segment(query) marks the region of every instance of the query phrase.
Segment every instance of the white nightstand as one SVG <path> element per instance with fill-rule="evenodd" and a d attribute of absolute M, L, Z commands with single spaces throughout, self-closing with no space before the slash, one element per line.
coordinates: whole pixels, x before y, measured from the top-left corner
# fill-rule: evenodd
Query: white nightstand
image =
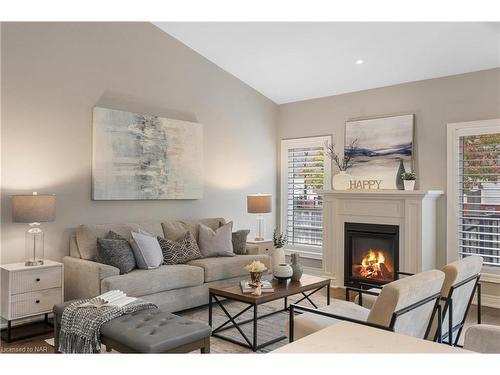
<path fill-rule="evenodd" d="M 63 264 L 58 262 L 48 260 L 44 260 L 44 264 L 37 266 L 27 266 L 23 263 L 16 263 L 1 265 L 1 290 L 2 294 L 1 305 L 1 316 L 8 321 L 8 328 L 2 331 L 2 339 L 8 342 L 32 336 L 36 334 L 40 334 L 40 330 L 36 329 L 28 334 L 13 338 L 11 323 L 14 320 L 45 314 L 45 325 L 48 325 L 48 314 L 52 312 L 53 305 L 64 302 L 63 293 Z M 16 330 L 29 325 L 16 328 Z"/>

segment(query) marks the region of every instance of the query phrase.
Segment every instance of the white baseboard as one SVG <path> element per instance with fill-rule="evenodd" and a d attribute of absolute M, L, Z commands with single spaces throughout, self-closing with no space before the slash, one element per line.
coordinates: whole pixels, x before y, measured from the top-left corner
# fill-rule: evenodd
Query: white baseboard
<path fill-rule="evenodd" d="M 490 295 L 482 293 L 481 296 L 481 306 L 485 306 L 493 308 L 500 309 L 500 296 Z M 476 300 L 476 296 L 473 300 L 472 304 L 477 304 Z"/>

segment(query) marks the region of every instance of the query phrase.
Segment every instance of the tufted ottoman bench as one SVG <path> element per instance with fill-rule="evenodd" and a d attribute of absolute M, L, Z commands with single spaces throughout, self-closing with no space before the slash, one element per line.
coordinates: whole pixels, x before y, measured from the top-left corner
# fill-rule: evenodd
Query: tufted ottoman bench
<path fill-rule="evenodd" d="M 122 353 L 186 353 L 196 350 L 206 353 L 210 353 L 210 341 L 211 329 L 209 325 L 201 322 L 188 319 L 157 309 L 148 309 L 120 316 L 102 325 L 101 330 L 101 341 L 106 347 L 106 351 L 115 350 Z M 63 304 L 55 305 L 53 309 L 54 315 L 54 325 L 55 349 L 58 350 L 58 342 L 60 322 L 64 308 L 73 301 L 68 301 Z"/>

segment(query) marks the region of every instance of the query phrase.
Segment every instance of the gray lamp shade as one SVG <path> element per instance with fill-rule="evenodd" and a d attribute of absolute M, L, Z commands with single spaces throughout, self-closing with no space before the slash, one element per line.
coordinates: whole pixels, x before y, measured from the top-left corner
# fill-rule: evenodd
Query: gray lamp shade
<path fill-rule="evenodd" d="M 272 194 L 252 194 L 247 196 L 247 212 L 250 213 L 259 214 L 268 213 L 272 212 Z"/>
<path fill-rule="evenodd" d="M 12 197 L 12 218 L 13 222 L 27 223 L 40 222 L 46 222 L 55 221 L 55 195 L 16 195 Z"/>

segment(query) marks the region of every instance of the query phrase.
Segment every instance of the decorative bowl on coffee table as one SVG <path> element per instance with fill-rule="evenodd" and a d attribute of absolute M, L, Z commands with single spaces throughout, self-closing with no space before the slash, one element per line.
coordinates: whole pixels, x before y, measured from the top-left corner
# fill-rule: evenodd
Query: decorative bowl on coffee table
<path fill-rule="evenodd" d="M 273 267 L 273 276 L 280 282 L 285 283 L 291 278 L 293 274 L 293 270 L 291 266 L 288 264 L 279 264 Z"/>

